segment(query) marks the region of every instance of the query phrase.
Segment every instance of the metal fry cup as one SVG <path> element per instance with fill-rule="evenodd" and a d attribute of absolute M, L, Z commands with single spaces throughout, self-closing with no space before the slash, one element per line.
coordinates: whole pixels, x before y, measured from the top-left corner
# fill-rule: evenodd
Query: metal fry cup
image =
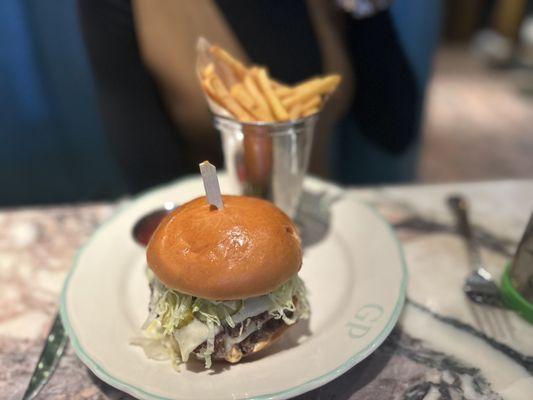
<path fill-rule="evenodd" d="M 221 135 L 226 170 L 234 186 L 240 194 L 264 198 L 271 201 L 284 211 L 291 218 L 295 216 L 302 191 L 303 180 L 307 171 L 314 132 L 319 113 L 296 120 L 276 123 L 256 122 L 243 123 L 227 117 L 214 115 L 214 125 Z"/>

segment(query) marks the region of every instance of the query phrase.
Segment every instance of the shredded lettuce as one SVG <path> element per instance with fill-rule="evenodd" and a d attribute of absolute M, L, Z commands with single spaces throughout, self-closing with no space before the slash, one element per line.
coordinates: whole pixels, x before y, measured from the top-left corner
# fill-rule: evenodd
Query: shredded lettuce
<path fill-rule="evenodd" d="M 188 357 L 173 338 L 174 332 L 186 326 L 196 319 L 207 326 L 206 348 L 202 355 L 205 361 L 205 367 L 210 368 L 212 363 L 211 358 L 214 351 L 215 336 L 224 325 L 234 328 L 236 324 L 232 317 L 246 306 L 246 300 L 230 301 L 212 301 L 183 294 L 165 287 L 150 271 L 147 276 L 151 282 L 152 292 L 149 307 L 149 314 L 142 327 L 145 337 L 131 342 L 142 347 L 148 357 L 161 360 L 167 355 L 175 365 L 179 364 L 180 360 Z M 274 318 L 283 320 L 286 324 L 290 325 L 303 318 L 309 318 L 309 309 L 304 282 L 296 275 L 274 291 L 264 296 L 268 311 Z M 244 323 L 240 326 L 242 331 Z"/>
<path fill-rule="evenodd" d="M 281 318 L 287 325 L 291 325 L 299 319 L 305 319 L 309 317 L 309 306 L 306 294 L 306 289 L 304 283 L 298 276 L 295 276 L 284 284 L 280 286 L 277 290 L 269 294 L 268 295 L 272 303 L 272 308 L 268 311 L 274 318 L 279 319 Z M 289 317 L 286 312 L 290 312 L 293 314 Z M 295 299 L 297 300 L 295 305 Z"/>
<path fill-rule="evenodd" d="M 171 337 L 165 337 L 157 330 L 155 324 L 153 324 L 143 331 L 145 337 L 136 337 L 131 340 L 130 344 L 138 346 L 142 348 L 146 356 L 149 358 L 160 361 L 170 360 L 173 367 L 176 371 L 179 371 L 179 365 L 181 362 L 181 358 L 179 354 L 180 349 L 176 341 Z"/>

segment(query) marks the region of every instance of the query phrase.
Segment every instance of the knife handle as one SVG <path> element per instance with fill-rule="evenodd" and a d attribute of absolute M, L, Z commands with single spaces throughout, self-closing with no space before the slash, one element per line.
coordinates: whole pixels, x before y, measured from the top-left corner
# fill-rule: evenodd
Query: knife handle
<path fill-rule="evenodd" d="M 473 269 L 477 271 L 478 269 L 483 267 L 480 252 L 475 239 L 473 233 L 469 218 L 469 205 L 467 200 L 462 195 L 454 195 L 449 197 L 447 201 L 450 208 L 453 212 L 456 218 L 457 229 L 465 240 L 470 263 Z"/>

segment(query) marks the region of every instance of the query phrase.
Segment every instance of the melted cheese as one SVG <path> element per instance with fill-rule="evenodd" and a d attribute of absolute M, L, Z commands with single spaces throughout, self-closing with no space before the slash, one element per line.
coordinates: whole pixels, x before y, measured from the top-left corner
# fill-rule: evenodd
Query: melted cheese
<path fill-rule="evenodd" d="M 182 361 L 186 362 L 193 350 L 207 340 L 208 336 L 208 329 L 207 325 L 195 318 L 190 323 L 174 332 L 174 337 L 179 347 Z M 233 321 L 238 324 L 249 318 L 256 316 L 264 312 L 269 310 L 271 306 L 271 302 L 267 295 L 253 298 L 246 299 L 241 310 L 232 316 Z M 253 323 L 244 328 L 242 333 L 236 338 L 231 338 L 225 345 L 238 343 L 243 340 L 260 327 Z M 216 327 L 215 335 L 221 331 L 221 327 Z"/>
<path fill-rule="evenodd" d="M 241 310 L 232 316 L 233 321 L 237 324 L 243 321 L 248 318 L 256 316 L 270 309 L 272 305 L 268 295 L 246 299 Z"/>
<path fill-rule="evenodd" d="M 182 328 L 175 331 L 174 333 L 174 337 L 179 347 L 182 361 L 185 362 L 187 361 L 191 352 L 208 338 L 208 326 L 195 318 L 191 322 Z M 215 336 L 221 328 L 217 327 L 215 331 Z"/>

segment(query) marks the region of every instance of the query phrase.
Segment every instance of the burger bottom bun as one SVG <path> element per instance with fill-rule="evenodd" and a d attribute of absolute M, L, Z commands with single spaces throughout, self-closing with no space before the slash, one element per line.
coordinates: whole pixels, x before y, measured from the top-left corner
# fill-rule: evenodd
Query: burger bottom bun
<path fill-rule="evenodd" d="M 273 344 L 276 340 L 280 338 L 283 334 L 291 325 L 282 324 L 278 328 L 265 338 L 261 340 L 256 343 L 251 351 L 247 353 L 243 354 L 241 350 L 235 345 L 229 350 L 224 359 L 226 361 L 231 363 L 235 363 L 239 362 L 243 358 L 250 356 L 264 350 Z"/>
<path fill-rule="evenodd" d="M 243 350 L 239 343 L 234 345 L 222 354 L 218 353 L 212 355 L 212 361 L 221 363 L 225 362 L 234 363 L 238 363 L 242 359 L 249 356 L 254 355 L 264 350 L 274 343 L 278 339 L 279 339 L 288 328 L 292 326 L 284 323 L 267 332 L 263 332 L 263 337 L 252 345 L 254 346 L 250 349 Z M 195 351 L 194 353 L 198 359 L 202 359 L 201 352 Z"/>

